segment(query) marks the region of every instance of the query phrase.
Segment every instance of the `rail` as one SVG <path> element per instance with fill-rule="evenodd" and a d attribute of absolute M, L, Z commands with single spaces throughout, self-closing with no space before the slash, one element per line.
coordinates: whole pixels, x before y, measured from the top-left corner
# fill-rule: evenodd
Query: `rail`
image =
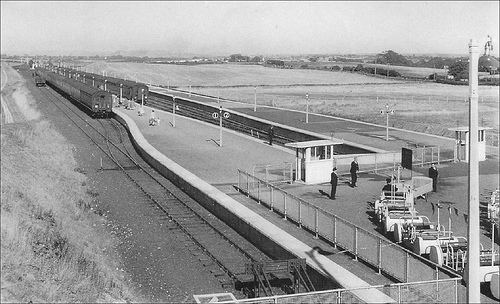
<path fill-rule="evenodd" d="M 452 278 L 460 278 L 457 274 L 430 261 L 404 248 L 397 244 L 387 240 L 319 207 L 314 205 L 254 176 L 246 171 L 238 170 L 238 189 L 249 197 L 253 198 L 260 204 L 264 204 L 271 210 L 294 222 L 300 227 L 312 232 L 315 238 L 322 238 L 332 243 L 335 247 L 339 247 L 353 255 L 355 259 L 360 259 L 377 269 L 379 273 L 383 272 L 401 282 L 424 281 Z"/>

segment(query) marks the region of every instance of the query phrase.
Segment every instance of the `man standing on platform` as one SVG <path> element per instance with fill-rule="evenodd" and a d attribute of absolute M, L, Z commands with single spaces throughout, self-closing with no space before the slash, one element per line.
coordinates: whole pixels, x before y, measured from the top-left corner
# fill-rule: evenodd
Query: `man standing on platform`
<path fill-rule="evenodd" d="M 359 170 L 359 166 L 357 160 L 357 158 L 353 158 L 355 159 L 351 162 L 350 175 L 351 173 L 351 187 L 358 187 L 356 186 L 357 178 L 357 173 Z"/>
<path fill-rule="evenodd" d="M 429 177 L 432 178 L 433 182 L 432 181 L 433 188 L 433 192 L 437 192 L 437 184 L 438 174 L 438 170 L 434 162 L 429 169 L 428 174 Z"/>
<path fill-rule="evenodd" d="M 274 132 L 273 126 L 272 124 L 269 128 L 268 133 L 269 141 L 269 145 L 271 145 L 271 147 L 273 142 Z"/>
<path fill-rule="evenodd" d="M 331 200 L 335 200 L 336 198 L 336 190 L 338 182 L 338 176 L 336 172 L 337 168 L 335 166 L 332 170 L 330 183 L 331 185 L 331 191 L 330 198 Z"/>

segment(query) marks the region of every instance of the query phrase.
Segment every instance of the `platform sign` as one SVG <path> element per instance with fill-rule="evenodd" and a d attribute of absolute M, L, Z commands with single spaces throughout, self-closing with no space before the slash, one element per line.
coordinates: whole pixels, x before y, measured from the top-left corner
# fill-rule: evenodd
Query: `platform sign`
<path fill-rule="evenodd" d="M 412 170 L 412 152 L 414 152 L 410 149 L 404 148 L 402 148 L 401 161 L 401 165 L 402 167 L 407 169 Z"/>
<path fill-rule="evenodd" d="M 219 118 L 219 113 L 215 112 L 213 113 L 212 114 L 212 118 L 215 119 Z"/>
<path fill-rule="evenodd" d="M 227 112 L 226 111 L 223 115 L 224 118 L 228 119 L 230 116 L 231 115 Z"/>

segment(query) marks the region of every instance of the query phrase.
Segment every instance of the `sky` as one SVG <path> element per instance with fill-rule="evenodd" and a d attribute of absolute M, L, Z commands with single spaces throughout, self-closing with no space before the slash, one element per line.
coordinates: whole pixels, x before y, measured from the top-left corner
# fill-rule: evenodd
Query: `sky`
<path fill-rule="evenodd" d="M 488 34 L 493 38 L 494 55 L 499 55 L 499 1 L 457 1 L 431 2 L 393 1 L 347 2 L 337 1 L 315 2 L 287 1 L 274 2 L 266 1 L 236 2 L 202 1 L 154 1 L 150 2 L 116 1 L 32 1 L 0 1 L 1 11 L 1 53 L 9 55 L 65 55 L 85 55 L 136 52 L 146 55 L 168 54 L 225 55 L 240 53 L 245 55 L 302 54 L 353 54 L 378 53 L 390 49 L 403 54 L 468 54 L 468 40 L 476 38 L 482 51 Z"/>

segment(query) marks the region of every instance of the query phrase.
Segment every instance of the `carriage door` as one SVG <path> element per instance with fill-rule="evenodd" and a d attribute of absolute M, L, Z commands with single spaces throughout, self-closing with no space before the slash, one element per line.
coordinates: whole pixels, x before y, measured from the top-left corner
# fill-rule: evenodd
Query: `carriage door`
<path fill-rule="evenodd" d="M 99 109 L 101 110 L 105 110 L 106 108 L 106 102 L 105 95 L 100 95 L 99 98 Z"/>

